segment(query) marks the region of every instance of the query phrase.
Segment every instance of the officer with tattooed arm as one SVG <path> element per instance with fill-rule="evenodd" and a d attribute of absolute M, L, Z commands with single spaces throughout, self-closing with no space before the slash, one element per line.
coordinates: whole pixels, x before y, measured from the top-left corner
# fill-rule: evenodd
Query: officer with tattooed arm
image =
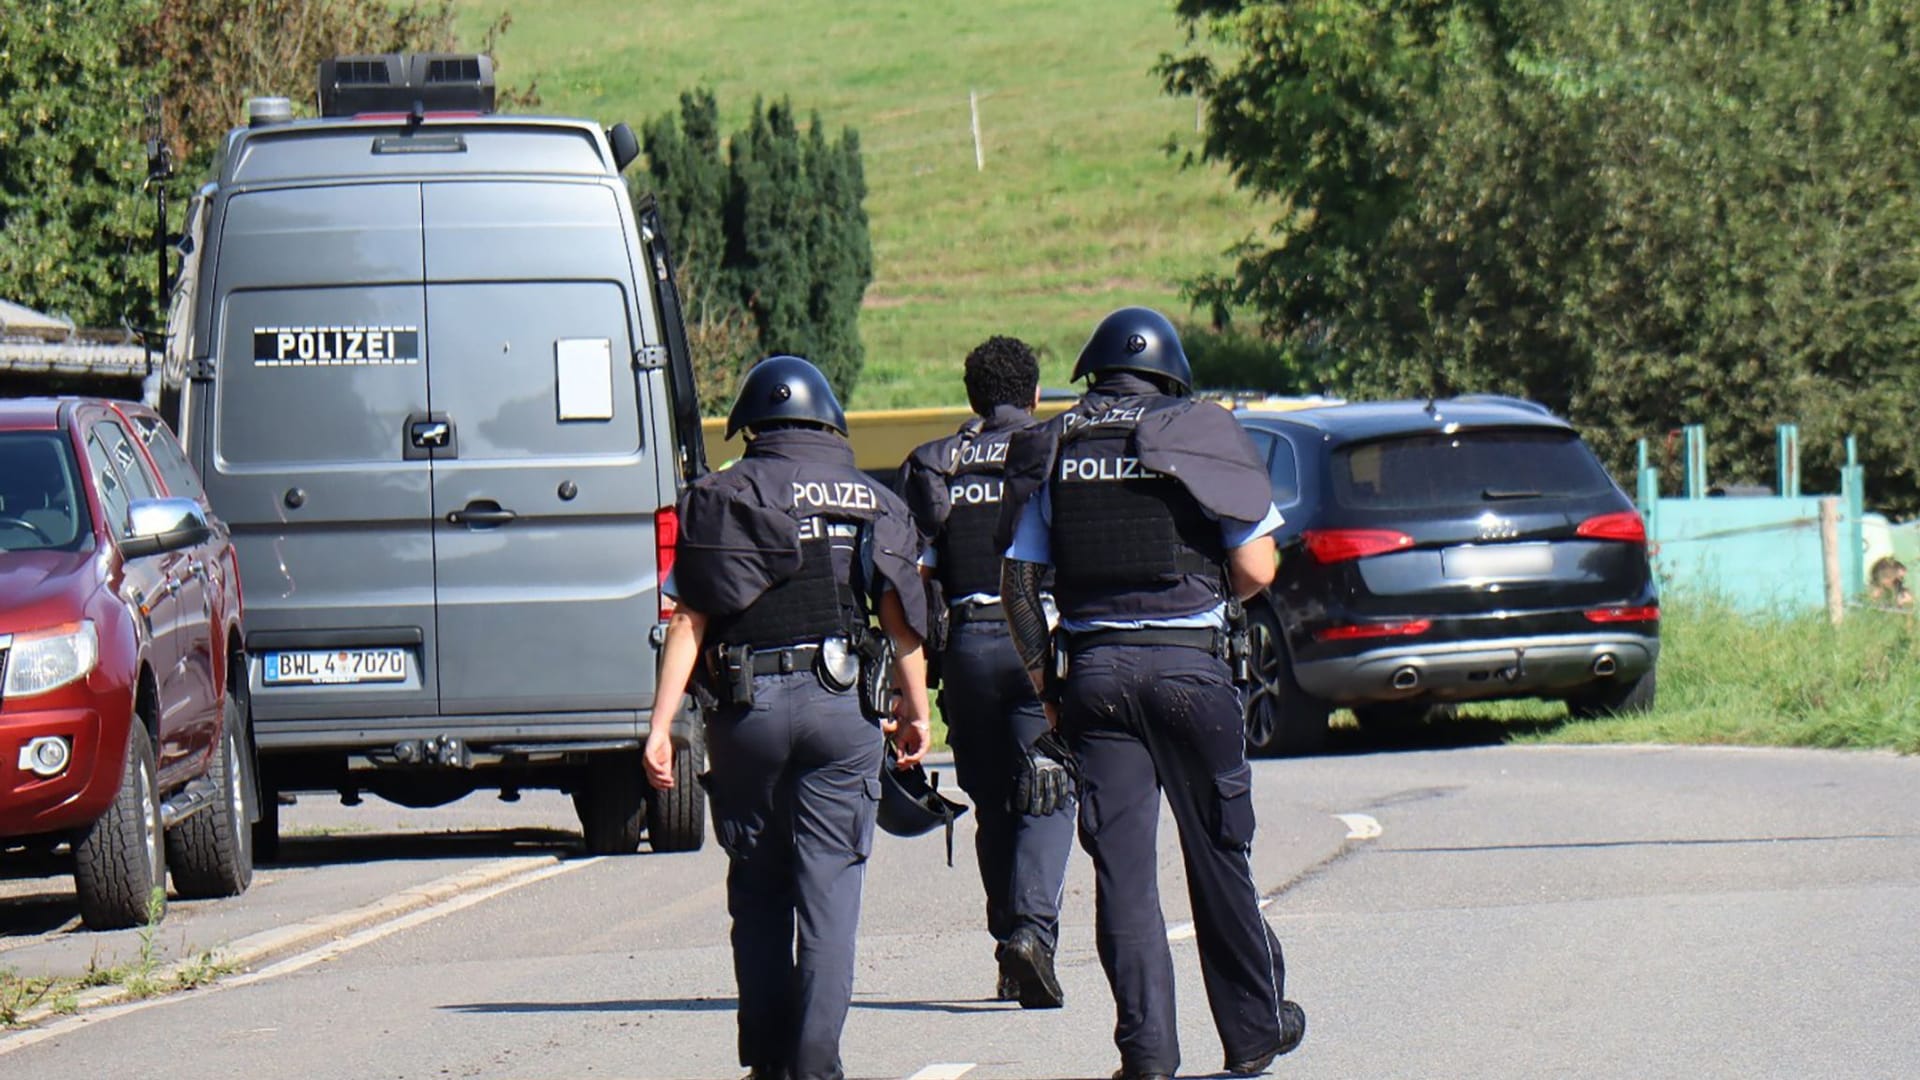
<path fill-rule="evenodd" d="M 1116 1003 L 1119 1080 L 1171 1078 L 1180 1064 L 1172 960 L 1159 901 L 1155 839 L 1162 790 L 1173 811 L 1185 864 L 1203 980 L 1229 1073 L 1257 1075 L 1301 1042 L 1306 1022 L 1300 1006 L 1285 1000 L 1282 949 L 1261 913 L 1248 860 L 1254 825 L 1240 698 L 1227 664 L 1240 601 L 1270 584 L 1275 570 L 1273 531 L 1281 525 L 1263 463 L 1228 410 L 1190 398 L 1191 370 L 1173 325 L 1152 309 L 1126 307 L 1102 319 L 1080 354 L 1073 377 L 1093 380 L 1086 396 L 1058 418 L 1013 436 L 998 541 L 1007 546 L 1000 590 L 1016 650 L 1044 700 L 1057 707 L 1058 724 L 1081 774 L 1079 834 L 1095 865 L 1096 943 Z M 1050 565 L 1060 633 L 1050 636 L 1039 587 Z"/>
<path fill-rule="evenodd" d="M 1006 457 L 1013 434 L 1034 424 L 1032 412 L 1038 401 L 1038 362 L 1028 345 L 1012 337 L 992 336 L 965 357 L 964 383 L 975 414 L 957 433 L 915 448 L 895 480 L 926 542 L 921 569 L 930 579 L 930 595 L 943 601 L 947 632 L 937 657 L 943 689 L 940 702 L 960 784 L 976 807 L 976 853 L 999 970 L 998 997 L 1031 1008 L 1058 1008 L 1065 1000 L 1053 968 L 1063 881 L 1073 842 L 1074 796 L 1066 769 L 1033 748 L 1050 726 L 1009 637 L 999 594 L 1003 545 L 995 546 Z M 929 612 L 938 628 L 941 610 Z"/>
<path fill-rule="evenodd" d="M 738 998 L 738 1049 L 751 1080 L 841 1080 L 839 1041 L 851 1000 L 857 922 L 881 789 L 885 732 L 892 734 L 901 767 L 918 765 L 931 739 L 921 643 L 927 623 L 916 532 L 904 503 L 855 467 L 841 407 L 819 369 L 800 357 L 774 355 L 749 371 L 728 420 L 727 435 L 747 430 L 747 452 L 733 467 L 701 478 L 682 497 L 677 561 L 664 588 L 679 602 L 669 621 L 645 754 L 647 777 L 656 789 L 674 786 L 671 726 L 690 681 L 705 710 L 711 773 L 706 775 L 717 837 L 729 856 L 727 891 Z M 898 720 L 887 717 L 894 685 L 902 690 Z"/>

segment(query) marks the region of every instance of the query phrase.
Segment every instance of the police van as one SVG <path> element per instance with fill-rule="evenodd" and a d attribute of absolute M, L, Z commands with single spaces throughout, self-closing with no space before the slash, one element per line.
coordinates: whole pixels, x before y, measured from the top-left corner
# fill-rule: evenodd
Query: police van
<path fill-rule="evenodd" d="M 294 120 L 285 98 L 249 101 L 249 124 L 226 135 L 213 179 L 191 201 L 171 304 L 163 397 L 237 543 L 249 615 L 245 642 L 264 793 L 263 851 L 276 841 L 278 792 L 337 792 L 351 805 L 366 791 L 411 808 L 438 805 L 488 787 L 511 801 L 523 787 L 570 791 L 592 852 L 697 849 L 704 838 L 697 717 L 682 719 L 676 789 L 654 794 L 640 767 L 664 611 L 659 586 L 673 559 L 678 491 L 704 469 L 697 400 L 665 238 L 650 199 L 632 203 L 620 175 L 640 150 L 627 125 L 493 114 L 493 68 L 488 56 L 414 54 L 338 58 L 320 64 L 319 119 Z"/>

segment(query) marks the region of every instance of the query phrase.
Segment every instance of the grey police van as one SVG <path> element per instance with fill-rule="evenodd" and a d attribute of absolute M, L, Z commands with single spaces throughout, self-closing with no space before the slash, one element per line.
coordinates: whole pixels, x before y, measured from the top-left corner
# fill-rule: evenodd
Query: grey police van
<path fill-rule="evenodd" d="M 169 322 L 165 400 L 240 551 L 252 712 L 262 767 L 263 851 L 277 842 L 277 793 L 337 791 L 349 805 L 368 792 L 408 807 L 437 806 L 481 789 L 557 788 L 571 793 L 592 852 L 697 849 L 704 838 L 698 719 L 686 717 L 674 792 L 654 794 L 640 767 L 664 616 L 659 584 L 672 559 L 677 493 L 704 468 L 693 380 L 663 233 L 650 199 L 635 210 L 619 173 L 639 152 L 627 126 L 492 114 L 492 62 L 484 56 L 387 55 L 336 59 L 321 64 L 320 118 L 294 121 L 284 98 L 250 101 L 250 123 L 225 137 L 215 176 L 191 202 Z"/>

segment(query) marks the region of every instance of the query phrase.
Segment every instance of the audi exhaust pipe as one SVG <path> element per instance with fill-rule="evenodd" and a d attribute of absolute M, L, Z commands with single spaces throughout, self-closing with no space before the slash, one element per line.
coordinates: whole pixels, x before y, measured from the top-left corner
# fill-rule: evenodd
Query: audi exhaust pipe
<path fill-rule="evenodd" d="M 1617 669 L 1617 661 L 1613 654 L 1605 653 L 1597 657 L 1593 662 L 1591 668 L 1593 675 L 1600 677 L 1606 677 L 1614 675 Z"/>
<path fill-rule="evenodd" d="M 1420 677 L 1418 670 L 1412 666 L 1404 666 L 1394 671 L 1389 682 L 1393 689 L 1403 691 L 1412 690 L 1418 685 Z"/>

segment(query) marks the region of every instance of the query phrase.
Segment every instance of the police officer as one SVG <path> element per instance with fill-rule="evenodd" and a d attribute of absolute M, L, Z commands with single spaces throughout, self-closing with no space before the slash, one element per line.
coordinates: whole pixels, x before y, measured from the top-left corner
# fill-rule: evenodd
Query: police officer
<path fill-rule="evenodd" d="M 682 498 L 678 557 L 668 586 L 678 605 L 668 625 L 644 762 L 654 787 L 673 787 L 671 723 L 691 679 L 704 706 L 711 771 L 706 778 L 717 836 L 730 858 L 727 887 L 738 995 L 738 1049 L 754 1080 L 840 1080 L 839 1041 L 852 993 L 855 935 L 883 768 L 883 729 L 892 733 L 901 766 L 917 765 L 930 740 L 921 643 L 926 623 L 916 532 L 899 498 L 855 468 L 842 409 L 818 368 L 798 357 L 774 355 L 749 371 L 728 420 L 727 435 L 746 429 L 748 450 L 734 466 L 694 482 Z M 903 689 L 897 720 L 883 718 L 891 683 Z"/>
<path fill-rule="evenodd" d="M 936 586 L 929 593 L 946 603 L 946 639 L 940 655 L 941 706 L 960 784 L 976 809 L 976 855 L 986 898 L 987 927 L 995 942 L 1000 975 L 997 996 L 1029 1008 L 1057 1008 L 1065 1001 L 1053 967 L 1063 880 L 1072 845 L 1074 796 L 1065 769 L 1033 748 L 1050 725 L 1010 641 L 999 595 L 1002 546 L 995 547 L 1006 456 L 1013 433 L 1031 426 L 1038 397 L 1038 363 L 1030 347 L 1016 338 L 994 335 L 966 356 L 963 379 L 975 414 L 957 434 L 916 447 L 902 467 L 895 486 L 906 499 L 926 543 L 921 566 Z"/>
<path fill-rule="evenodd" d="M 1299 1044 L 1305 1014 L 1284 996 L 1281 948 L 1262 916 L 1248 861 L 1254 825 L 1240 701 L 1224 657 L 1237 602 L 1270 584 L 1276 566 L 1271 532 L 1280 525 L 1264 467 L 1229 411 L 1189 397 L 1190 367 L 1171 323 L 1152 309 L 1126 307 L 1102 319 L 1080 354 L 1073 377 L 1092 379 L 1088 393 L 1059 418 L 1015 436 L 1009 457 L 1001 539 L 1011 539 L 1001 590 L 1015 645 L 1044 698 L 1057 702 L 1057 718 L 1081 773 L 1080 834 L 1096 868 L 1096 945 L 1115 998 L 1122 1080 L 1171 1077 L 1180 1065 L 1171 956 L 1159 903 L 1155 839 L 1161 792 L 1172 808 L 1183 853 L 1205 988 L 1229 1073 L 1253 1076 Z M 1038 585 L 1050 564 L 1062 632 L 1051 650 Z"/>

